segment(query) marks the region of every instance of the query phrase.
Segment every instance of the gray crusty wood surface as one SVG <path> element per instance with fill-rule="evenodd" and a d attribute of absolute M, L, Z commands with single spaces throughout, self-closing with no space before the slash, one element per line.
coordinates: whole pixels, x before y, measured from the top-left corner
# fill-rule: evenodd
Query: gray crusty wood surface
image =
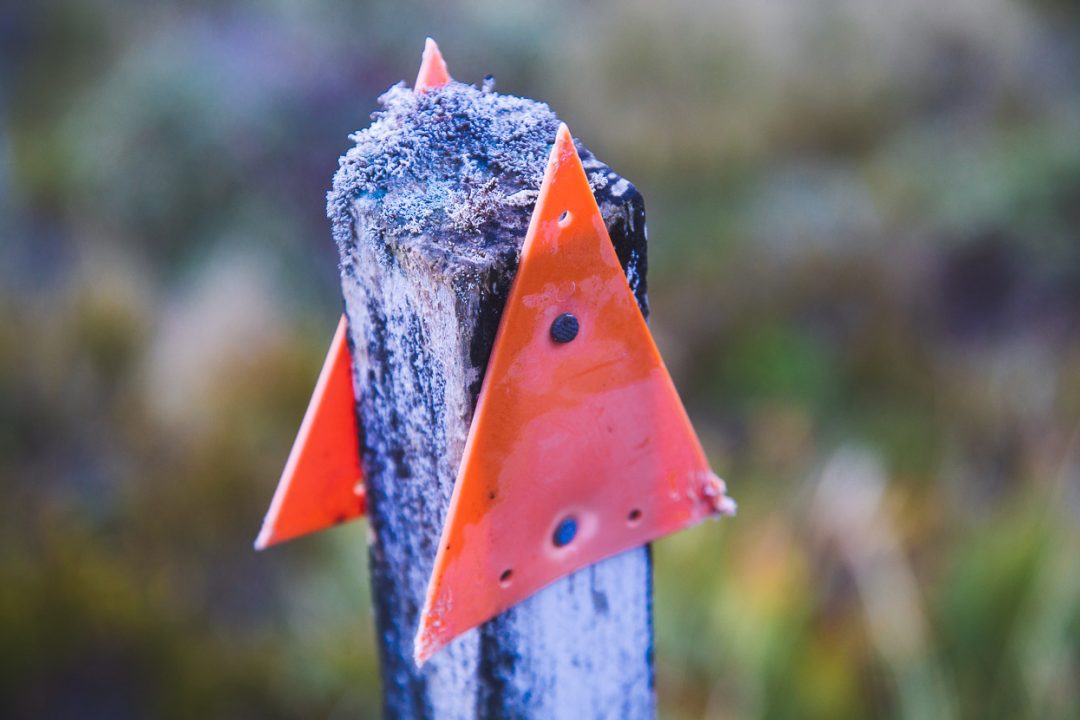
<path fill-rule="evenodd" d="M 441 530 L 481 382 L 558 121 L 546 105 L 453 82 L 445 89 L 419 95 L 399 84 L 380 99 L 386 111 L 375 115 L 373 126 L 352 136 L 356 144 L 343 158 L 327 203 L 341 257 L 341 272 L 361 421 L 371 530 L 370 563 L 382 675 L 384 715 L 389 718 L 641 718 L 654 716 L 650 549 L 629 551 L 562 579 L 478 629 L 464 634 L 418 670 L 412 659 L 413 642 Z M 643 312 L 647 312 L 644 206 L 640 193 L 578 146 L 613 241 Z"/>

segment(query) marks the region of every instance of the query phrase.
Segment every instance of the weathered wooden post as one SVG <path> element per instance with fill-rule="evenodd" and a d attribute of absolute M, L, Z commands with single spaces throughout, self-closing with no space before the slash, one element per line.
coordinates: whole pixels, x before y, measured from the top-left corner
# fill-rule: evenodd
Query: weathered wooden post
<path fill-rule="evenodd" d="M 576 145 L 568 129 L 541 103 L 454 83 L 430 38 L 414 90 L 398 84 L 379 100 L 385 108 L 341 160 L 327 204 L 339 248 L 345 311 L 258 538 L 257 550 L 368 513 L 371 523 L 371 569 L 387 717 L 638 718 L 654 715 L 649 541 L 735 510 L 724 483 L 712 470 L 646 325 L 644 207 L 633 186 Z"/>
<path fill-rule="evenodd" d="M 343 157 L 327 204 L 341 258 L 341 273 L 361 422 L 371 536 L 370 557 L 386 717 L 399 718 L 641 718 L 654 716 L 650 550 L 645 546 L 600 562 L 559 581 L 448 646 L 419 669 L 413 661 L 413 642 L 443 523 L 481 383 L 558 122 L 546 105 L 456 83 L 428 95 L 398 85 L 380 99 L 385 108 L 370 129 L 355 134 L 356 145 Z M 610 236 L 643 313 L 647 313 L 645 216 L 642 197 L 631 185 L 578 146 Z"/>

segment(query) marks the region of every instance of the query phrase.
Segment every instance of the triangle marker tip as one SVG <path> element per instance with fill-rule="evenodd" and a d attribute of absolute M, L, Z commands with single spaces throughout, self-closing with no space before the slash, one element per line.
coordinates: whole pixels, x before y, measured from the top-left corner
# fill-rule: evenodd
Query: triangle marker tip
<path fill-rule="evenodd" d="M 562 122 L 558 129 L 552 152 L 552 160 L 557 162 L 567 158 L 571 152 L 576 155 L 576 149 L 574 145 L 572 136 L 566 123 Z"/>
<path fill-rule="evenodd" d="M 261 530 L 253 545 L 255 551 L 261 551 L 265 549 L 268 545 L 269 539 L 266 535 L 265 529 Z"/>
<path fill-rule="evenodd" d="M 544 178 L 541 185 L 542 196 L 555 178 L 567 164 L 581 166 L 581 160 L 574 143 L 573 137 L 566 123 L 562 122 L 559 127 L 549 156 Z M 580 175 L 586 175 L 583 166 Z M 591 189 L 588 196 L 592 197 Z"/>
<path fill-rule="evenodd" d="M 414 87 L 415 92 L 423 92 L 444 86 L 452 80 L 444 59 L 436 42 L 430 37 L 426 38 L 420 67 Z"/>

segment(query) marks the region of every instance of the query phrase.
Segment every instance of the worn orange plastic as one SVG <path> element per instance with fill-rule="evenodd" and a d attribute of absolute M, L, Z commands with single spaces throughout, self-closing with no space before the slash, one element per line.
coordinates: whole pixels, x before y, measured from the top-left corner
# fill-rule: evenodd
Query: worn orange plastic
<path fill-rule="evenodd" d="M 436 43 L 432 38 L 428 37 L 425 42 L 425 46 L 422 56 L 421 66 L 413 90 L 422 92 L 444 86 L 451 80 L 447 66 Z"/>
<path fill-rule="evenodd" d="M 323 529 L 363 515 L 365 511 L 365 496 L 359 446 L 359 434 L 352 377 L 352 361 L 346 338 L 348 320 L 342 315 L 312 397 L 255 545 L 260 550 L 270 545 Z"/>
<path fill-rule="evenodd" d="M 567 127 L 559 128 L 485 376 L 447 516 L 415 644 L 415 659 L 419 665 L 451 640 L 578 569 L 715 515 L 735 512 L 722 480 L 713 474 L 621 268 Z M 577 321 L 576 337 L 562 320 L 555 330 L 556 319 L 569 312 Z"/>

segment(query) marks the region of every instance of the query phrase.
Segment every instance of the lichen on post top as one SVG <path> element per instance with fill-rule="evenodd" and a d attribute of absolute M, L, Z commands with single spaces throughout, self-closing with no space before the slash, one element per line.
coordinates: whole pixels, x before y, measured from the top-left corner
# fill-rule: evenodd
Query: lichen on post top
<path fill-rule="evenodd" d="M 524 237 L 560 120 L 546 103 L 496 92 L 490 75 L 482 88 L 452 80 L 444 86 L 420 93 L 399 82 L 378 99 L 383 109 L 372 114 L 372 125 L 349 136 L 355 145 L 342 156 L 328 196 L 327 213 L 333 224 L 333 234 L 344 257 L 359 228 L 390 243 L 411 238 L 432 244 L 460 259 L 484 259 L 493 251 L 519 250 Z M 578 150 L 613 236 L 620 222 L 628 226 L 620 229 L 629 236 L 643 231 L 644 207 L 637 190 L 577 143 Z M 632 276 L 635 293 L 644 301 L 644 257 L 623 256 L 626 249 L 615 243 L 623 264 Z"/>
<path fill-rule="evenodd" d="M 499 241 L 489 232 L 497 227 L 505 232 L 507 220 L 514 227 L 529 216 L 519 209 L 534 202 L 559 121 L 548 105 L 450 80 L 446 86 L 427 92 L 416 92 L 400 82 L 378 99 L 384 110 L 373 114 L 373 125 L 350 136 L 356 144 L 341 159 L 328 200 L 328 214 L 334 222 L 335 238 L 342 244 L 349 243 L 350 202 L 370 200 L 369 228 L 390 236 L 425 236 L 459 242 L 468 237 L 479 242 Z"/>

